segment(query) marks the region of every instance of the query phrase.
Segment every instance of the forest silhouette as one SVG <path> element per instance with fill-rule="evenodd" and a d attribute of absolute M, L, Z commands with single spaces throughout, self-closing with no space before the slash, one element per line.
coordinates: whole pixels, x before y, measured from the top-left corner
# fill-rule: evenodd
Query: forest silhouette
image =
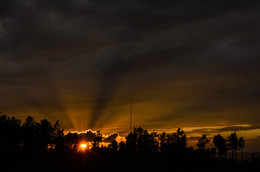
<path fill-rule="evenodd" d="M 211 140 L 204 134 L 199 138 L 195 148 L 187 146 L 187 137 L 184 131 L 178 128 L 176 132 L 170 134 L 165 132 L 160 134 L 154 132 L 150 132 L 140 127 L 135 127 L 131 133 L 126 136 L 126 141 L 117 142 L 114 138 L 106 147 L 103 143 L 104 137 L 100 131 L 94 132 L 89 131 L 84 133 L 70 133 L 65 134 L 58 121 L 53 124 L 46 119 L 40 120 L 38 123 L 33 117 L 28 116 L 23 123 L 14 117 L 9 117 L 5 115 L 0 115 L 0 146 L 1 168 L 10 171 L 108 171 L 201 171 L 254 171 L 260 169 L 260 161 L 259 157 L 254 157 L 244 160 L 243 152 L 245 145 L 245 141 L 242 137 L 238 137 L 236 133 L 232 133 L 226 138 L 217 133 Z M 89 144 L 87 149 L 81 149 L 80 145 L 83 141 Z M 239 159 L 237 153 L 241 154 Z M 230 151 L 231 156 L 227 156 Z"/>

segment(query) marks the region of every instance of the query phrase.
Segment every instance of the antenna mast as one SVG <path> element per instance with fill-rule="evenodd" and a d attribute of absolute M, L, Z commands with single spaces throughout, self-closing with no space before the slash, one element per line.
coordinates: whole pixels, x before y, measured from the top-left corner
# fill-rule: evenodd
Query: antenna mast
<path fill-rule="evenodd" d="M 132 96 L 130 99 L 130 133 L 132 133 Z"/>

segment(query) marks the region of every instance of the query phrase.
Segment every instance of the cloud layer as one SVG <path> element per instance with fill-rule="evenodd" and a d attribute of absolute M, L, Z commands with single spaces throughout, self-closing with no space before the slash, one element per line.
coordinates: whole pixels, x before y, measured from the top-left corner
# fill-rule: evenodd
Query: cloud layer
<path fill-rule="evenodd" d="M 229 1 L 215 0 L 206 2 L 198 0 L 183 1 L 171 0 L 160 1 L 150 0 L 114 0 L 110 1 L 100 0 L 1 0 L 0 6 L 0 93 L 2 98 L 0 102 L 1 112 L 23 116 L 36 114 L 40 118 L 44 115 L 51 119 L 63 119 L 64 128 L 82 130 L 90 128 L 117 128 L 117 132 L 124 133 L 128 131 L 129 98 L 134 97 L 134 125 L 141 125 L 150 129 L 157 128 L 172 127 L 224 125 L 235 125 L 246 124 L 254 126 L 260 124 L 259 111 L 260 93 L 259 64 L 260 25 L 258 21 L 260 16 L 259 7 L 259 1 Z"/>

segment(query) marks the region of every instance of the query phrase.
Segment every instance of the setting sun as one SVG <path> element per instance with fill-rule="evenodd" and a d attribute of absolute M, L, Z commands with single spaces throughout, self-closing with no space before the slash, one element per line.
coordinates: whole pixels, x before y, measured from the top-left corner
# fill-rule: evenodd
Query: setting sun
<path fill-rule="evenodd" d="M 80 148 L 83 150 L 85 150 L 87 147 L 87 145 L 85 144 L 80 144 Z"/>

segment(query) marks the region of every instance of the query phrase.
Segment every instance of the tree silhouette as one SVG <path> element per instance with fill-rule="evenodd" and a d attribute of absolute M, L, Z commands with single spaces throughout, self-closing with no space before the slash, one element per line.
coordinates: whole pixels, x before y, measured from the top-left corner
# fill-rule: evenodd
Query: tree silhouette
<path fill-rule="evenodd" d="M 210 149 L 211 157 L 214 158 L 216 157 L 216 149 L 217 148 L 213 147 Z"/>
<path fill-rule="evenodd" d="M 243 151 L 245 147 L 245 141 L 243 137 L 240 137 L 238 143 L 238 147 L 241 151 L 241 159 L 242 163 L 244 159 L 243 155 Z"/>
<path fill-rule="evenodd" d="M 61 127 L 59 125 L 59 121 L 57 121 L 53 126 L 48 120 L 44 119 L 39 122 L 36 122 L 33 117 L 29 116 L 28 116 L 25 121 L 26 122 L 22 125 L 23 143 L 23 149 L 26 151 L 48 151 L 51 147 L 53 150 L 56 146 L 58 150 L 62 148 L 60 147 L 65 147 L 64 137 L 63 130 L 59 128 Z"/>
<path fill-rule="evenodd" d="M 167 136 L 165 132 L 163 132 L 160 136 L 159 134 L 160 145 L 160 149 L 162 152 L 166 152 L 167 150 L 168 145 L 169 147 L 169 141 Z"/>
<path fill-rule="evenodd" d="M 21 121 L 13 117 L 12 118 L 5 116 L 7 115 L 3 115 L 1 116 L 0 117 L 0 150 L 9 151 L 17 151 L 21 149 L 22 137 L 21 125 Z"/>
<path fill-rule="evenodd" d="M 136 152 L 137 142 L 137 133 L 135 132 L 131 133 L 133 132 L 131 132 L 126 138 L 126 148 L 128 152 Z M 135 127 L 134 130 L 135 131 Z"/>
<path fill-rule="evenodd" d="M 68 134 L 64 136 L 64 142 L 65 142 L 64 144 L 66 148 L 71 149 L 76 149 L 78 147 L 79 141 L 80 139 L 78 134 L 77 133 L 73 133 L 69 132 Z"/>
<path fill-rule="evenodd" d="M 229 137 L 228 135 L 227 142 L 228 150 L 229 148 L 232 152 L 232 159 L 235 159 L 235 155 L 238 148 L 238 140 L 236 132 L 232 133 L 231 133 Z"/>
<path fill-rule="evenodd" d="M 198 143 L 196 145 L 198 148 L 198 150 L 203 151 L 205 151 L 206 147 L 206 146 L 210 141 L 210 139 L 209 141 L 204 133 L 200 139 L 199 137 Z"/>
<path fill-rule="evenodd" d="M 112 142 L 111 140 L 111 144 L 109 146 L 113 152 L 116 152 L 118 150 L 119 146 L 117 141 L 113 140 Z"/>
<path fill-rule="evenodd" d="M 66 146 L 65 147 L 64 134 L 64 130 L 60 128 L 59 120 L 58 122 L 57 120 L 53 127 L 53 131 L 52 135 L 53 133 L 52 143 L 54 146 L 56 150 L 64 150 Z"/>
<path fill-rule="evenodd" d="M 139 128 L 134 127 L 133 133 L 130 133 L 126 138 L 126 147 L 128 151 L 133 152 L 137 151 L 140 152 L 155 152 L 159 151 L 159 143 L 156 138 L 158 137 L 158 134 L 156 132 L 148 133 L 148 131 L 143 129 L 144 128 L 138 127 Z"/>
<path fill-rule="evenodd" d="M 158 138 L 159 136 L 157 132 L 151 132 L 149 135 L 149 144 L 150 150 L 154 152 L 158 152 L 159 150 L 159 139 Z"/>
<path fill-rule="evenodd" d="M 173 134 L 173 142 L 176 146 L 178 149 L 185 150 L 187 143 L 187 139 L 186 135 L 183 130 L 180 130 L 180 128 L 178 128 L 176 133 Z"/>
<path fill-rule="evenodd" d="M 224 155 L 226 157 L 227 150 L 227 146 L 226 141 L 220 134 L 216 135 L 215 135 L 213 139 L 213 142 L 218 152 L 219 159 L 220 157 L 221 159 Z"/>
<path fill-rule="evenodd" d="M 126 150 L 126 146 L 125 142 L 121 141 L 118 146 L 119 146 L 119 151 L 121 152 L 125 152 Z"/>
<path fill-rule="evenodd" d="M 51 123 L 48 120 L 44 119 L 45 120 L 41 120 L 39 124 L 37 122 L 38 130 L 38 143 L 40 147 L 38 148 L 42 151 L 46 151 L 51 144 L 53 140 L 54 136 L 54 128 L 53 128 Z"/>
<path fill-rule="evenodd" d="M 170 134 L 162 133 L 159 138 L 160 138 L 161 146 L 161 151 L 164 152 L 174 152 L 178 154 L 183 153 L 185 151 L 187 143 L 187 140 L 186 135 L 182 129 L 181 131 L 179 127 L 176 132 L 177 133 Z"/>
<path fill-rule="evenodd" d="M 156 152 L 158 149 L 158 145 L 159 145 L 157 141 L 156 142 L 155 138 L 157 135 L 157 133 L 153 132 L 150 134 L 145 130 L 140 127 L 139 127 L 135 129 L 134 128 L 134 133 L 138 134 L 137 135 L 137 150 L 141 152 L 145 152 L 152 151 Z"/>
<path fill-rule="evenodd" d="M 93 148 L 98 148 L 100 143 L 101 142 L 103 138 L 101 132 L 100 131 L 96 131 L 98 132 L 94 134 L 93 142 L 92 145 L 93 143 Z"/>
<path fill-rule="evenodd" d="M 38 135 L 38 131 L 37 127 L 36 122 L 33 117 L 29 116 L 28 116 L 25 121 L 26 122 L 22 125 L 23 137 L 23 149 L 26 151 L 32 151 L 37 150 L 37 143 Z"/>

